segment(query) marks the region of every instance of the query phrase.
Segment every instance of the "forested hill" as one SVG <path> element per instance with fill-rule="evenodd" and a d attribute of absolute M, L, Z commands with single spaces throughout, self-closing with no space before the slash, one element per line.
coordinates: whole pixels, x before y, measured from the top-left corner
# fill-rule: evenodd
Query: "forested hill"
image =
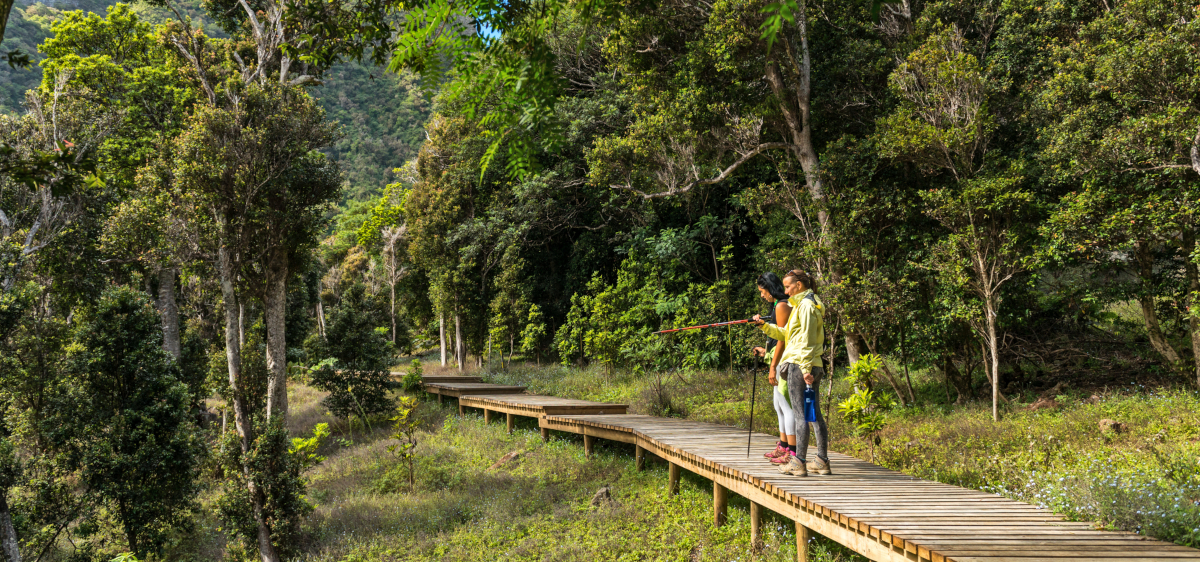
<path fill-rule="evenodd" d="M 325 151 L 339 161 L 347 188 L 343 196 L 349 200 L 361 201 L 379 193 L 386 184 L 394 180 L 393 170 L 414 157 L 423 138 L 422 127 L 430 112 L 430 103 L 424 99 L 411 76 L 387 73 L 382 69 L 351 63 L 337 66 L 328 73 L 325 84 L 310 91 L 319 99 L 329 118 L 341 125 L 344 136 Z M 104 15 L 108 7 L 118 3 L 113 0 L 64 0 L 41 2 L 18 0 L 11 13 L 2 45 L 3 53 L 18 49 L 37 61 L 44 57 L 36 49 L 52 32 L 52 24 L 67 10 L 82 10 Z M 41 68 L 15 69 L 0 63 L 0 113 L 20 112 L 27 90 L 41 83 Z M 224 33 L 202 9 L 198 0 L 180 2 L 186 14 L 211 37 L 225 37 Z M 166 10 L 135 2 L 130 7 L 145 21 L 160 23 L 168 19 Z"/>

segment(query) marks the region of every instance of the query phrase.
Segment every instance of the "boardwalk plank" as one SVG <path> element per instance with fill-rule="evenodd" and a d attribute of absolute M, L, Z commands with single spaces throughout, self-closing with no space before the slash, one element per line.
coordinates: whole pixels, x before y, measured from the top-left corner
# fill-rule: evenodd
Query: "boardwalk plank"
<path fill-rule="evenodd" d="M 846 455 L 830 453 L 834 475 L 800 478 L 784 475 L 758 455 L 776 445 L 775 437 L 718 425 L 667 418 L 623 414 L 619 415 L 547 415 L 539 421 L 543 428 L 593 435 L 601 431 L 671 463 L 694 472 L 766 509 L 771 509 L 874 560 L 950 562 L 1032 562 L 1036 560 L 1119 560 L 1161 562 L 1168 560 L 1200 560 L 1200 551 L 1132 534 L 1102 531 L 1085 522 L 1067 522 L 1062 516 L 1028 504 L 991 494 L 910 477 Z M 747 437 L 750 441 L 750 456 L 746 455 Z"/>

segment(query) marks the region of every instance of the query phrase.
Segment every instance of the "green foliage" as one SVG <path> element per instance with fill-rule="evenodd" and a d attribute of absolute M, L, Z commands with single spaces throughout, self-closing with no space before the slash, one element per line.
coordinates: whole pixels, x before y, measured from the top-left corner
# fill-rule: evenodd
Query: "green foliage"
<path fill-rule="evenodd" d="M 879 121 L 881 156 L 912 161 L 928 174 L 947 169 L 957 178 L 968 178 L 977 170 L 994 128 L 993 118 L 986 108 L 990 85 L 981 63 L 967 51 L 966 40 L 956 25 L 949 25 L 932 35 L 893 71 L 889 79 L 889 91 L 901 101 L 895 112 Z"/>
<path fill-rule="evenodd" d="M 313 508 L 305 499 L 306 486 L 302 474 L 304 463 L 312 459 L 291 454 L 292 442 L 278 417 L 264 424 L 259 416 L 255 421 L 255 438 L 244 456 L 237 434 L 231 431 L 223 435 L 221 449 L 226 453 L 219 461 L 227 477 L 223 484 L 216 506 L 226 531 L 240 542 L 245 552 L 257 552 L 258 529 L 256 523 L 257 516 L 270 523 L 271 540 L 278 552 L 285 556 L 296 551 L 300 538 L 300 526 L 302 518 L 311 513 Z M 259 501 L 253 501 L 247 486 L 247 477 L 252 478 Z M 255 513 L 255 505 L 262 505 L 260 513 Z"/>
<path fill-rule="evenodd" d="M 521 351 L 526 354 L 533 354 L 539 365 L 545 349 L 545 339 L 547 330 L 543 314 L 540 307 L 536 304 L 530 304 L 529 312 L 521 332 Z"/>
<path fill-rule="evenodd" d="M 688 369 L 710 369 L 729 362 L 729 347 L 742 348 L 749 339 L 758 340 L 759 336 L 745 326 L 722 329 L 693 330 L 663 336 L 651 334 L 653 331 L 728 320 L 750 316 L 750 294 L 731 295 L 733 282 L 727 277 L 711 284 L 688 282 L 680 259 L 683 255 L 670 231 L 661 238 L 650 240 L 661 258 L 673 257 L 674 262 L 633 254 L 623 261 L 614 284 L 606 285 L 598 274 L 588 283 L 586 293 L 572 296 L 572 307 L 565 322 L 555 334 L 555 346 L 564 365 L 577 358 L 599 362 L 609 369 L 616 367 L 631 367 L 641 371 L 662 370 L 682 367 Z M 725 254 L 719 261 L 729 259 Z"/>
<path fill-rule="evenodd" d="M 313 429 L 311 437 L 292 437 L 289 453 L 295 457 L 299 463 L 301 473 L 325 461 L 325 457 L 318 454 L 317 452 L 331 435 L 328 423 L 318 423 Z"/>
<path fill-rule="evenodd" d="M 194 419 L 191 396 L 172 357 L 161 348 L 161 325 L 157 314 L 143 295 L 128 288 L 119 287 L 107 290 L 93 308 L 82 312 L 69 353 L 71 385 L 52 414 L 60 429 L 54 433 L 55 444 L 88 487 L 118 515 L 130 551 L 142 554 L 158 551 L 172 528 L 187 527 L 198 490 L 198 468 L 204 453 Z"/>
<path fill-rule="evenodd" d="M 874 447 L 881 443 L 880 435 L 886 424 L 886 412 L 895 406 L 895 401 L 889 396 L 874 390 L 873 376 L 883 365 L 882 357 L 872 354 L 865 354 L 850 368 L 848 379 L 853 388 L 853 393 L 844 400 L 838 403 L 838 410 L 850 425 L 854 436 L 867 438 L 871 444 L 872 460 L 874 453 Z"/>
<path fill-rule="evenodd" d="M 420 425 L 420 420 L 414 415 L 418 402 L 416 398 L 409 396 L 403 396 L 397 401 L 396 414 L 390 419 L 393 423 L 391 438 L 399 442 L 388 446 L 388 451 L 400 458 L 407 468 L 409 489 L 412 490 L 415 484 L 415 468 L 416 448 L 418 444 L 417 435 Z"/>
<path fill-rule="evenodd" d="M 309 358 L 326 358 L 334 360 L 323 362 L 311 375 L 312 384 L 331 393 L 323 402 L 337 417 L 346 418 L 357 415 L 364 419 L 371 415 L 391 411 L 395 406 L 388 394 L 391 382 L 389 368 L 393 360 L 394 353 L 385 328 L 377 327 L 378 317 L 372 313 L 364 287 L 356 284 L 343 294 L 340 304 L 328 312 L 325 338 L 314 335 L 306 343 Z"/>
<path fill-rule="evenodd" d="M 411 363 L 401 382 L 401 387 L 404 391 L 409 392 L 420 390 L 422 386 L 423 374 L 422 365 L 420 359 L 414 358 Z"/>

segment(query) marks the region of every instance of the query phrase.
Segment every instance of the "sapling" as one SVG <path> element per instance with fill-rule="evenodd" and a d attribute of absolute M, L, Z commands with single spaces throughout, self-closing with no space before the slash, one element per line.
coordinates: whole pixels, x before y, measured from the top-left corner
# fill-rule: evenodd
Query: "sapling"
<path fill-rule="evenodd" d="M 388 451 L 396 455 L 404 462 L 407 468 L 410 492 L 414 487 L 415 461 L 415 451 L 417 444 L 417 432 L 419 428 L 419 422 L 414 416 L 418 403 L 416 398 L 408 396 L 402 396 L 397 401 L 396 415 L 391 418 L 393 425 L 393 433 L 390 437 L 398 442 L 388 446 Z"/>
<path fill-rule="evenodd" d="M 881 443 L 880 433 L 886 424 L 884 413 L 896 404 L 890 396 L 875 392 L 873 388 L 873 375 L 882 364 L 882 360 L 878 355 L 868 354 L 860 357 L 859 361 L 851 367 L 848 378 L 854 390 L 853 394 L 838 405 L 839 411 L 851 426 L 856 437 L 867 437 L 871 453 L 871 461 L 874 462 L 875 447 Z"/>

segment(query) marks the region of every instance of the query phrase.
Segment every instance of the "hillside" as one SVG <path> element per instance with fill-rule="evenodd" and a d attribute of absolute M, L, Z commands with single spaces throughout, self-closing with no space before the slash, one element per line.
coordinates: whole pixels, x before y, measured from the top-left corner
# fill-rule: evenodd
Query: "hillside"
<path fill-rule="evenodd" d="M 347 189 L 344 196 L 349 200 L 364 200 L 379 193 L 393 178 L 392 170 L 415 156 L 423 137 L 422 127 L 430 112 L 431 103 L 420 93 L 412 76 L 386 73 L 382 70 L 348 62 L 329 71 L 325 84 L 313 90 L 329 117 L 342 125 L 343 137 L 327 151 L 341 164 Z M 2 46 L 4 52 L 19 50 L 40 61 L 37 47 L 50 35 L 53 22 L 65 11 L 81 10 L 104 14 L 106 8 L 117 3 L 109 0 L 63 0 L 47 2 L 17 2 L 12 11 Z M 41 81 L 41 68 L 16 69 L 0 64 L 0 113 L 13 113 L 21 110 L 26 90 L 36 87 Z M 225 33 L 207 17 L 197 0 L 185 0 L 182 11 L 211 36 L 224 37 Z M 133 10 L 150 22 L 161 23 L 171 15 L 167 10 L 136 2 Z"/>

